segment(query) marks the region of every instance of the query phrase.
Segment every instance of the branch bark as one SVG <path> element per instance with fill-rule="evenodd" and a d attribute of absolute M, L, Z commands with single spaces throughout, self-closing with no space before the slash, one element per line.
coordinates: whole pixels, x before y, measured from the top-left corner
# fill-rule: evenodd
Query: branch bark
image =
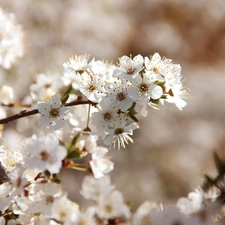
<path fill-rule="evenodd" d="M 25 117 L 37 114 L 38 113 L 39 113 L 38 109 L 34 109 L 30 111 L 27 111 L 26 110 L 19 112 L 19 113 L 0 120 L 0 124 L 7 124 L 9 122 Z M 85 101 L 74 101 L 67 103 L 64 104 L 64 106 L 73 106 L 87 104 L 97 104 L 95 103 L 94 103 L 89 100 Z"/>

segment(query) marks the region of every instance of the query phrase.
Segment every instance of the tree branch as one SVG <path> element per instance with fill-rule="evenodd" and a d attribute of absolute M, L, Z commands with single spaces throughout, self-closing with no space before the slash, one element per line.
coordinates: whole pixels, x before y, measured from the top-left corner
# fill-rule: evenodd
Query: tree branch
<path fill-rule="evenodd" d="M 14 115 L 0 120 L 0 124 L 7 124 L 9 122 L 25 117 L 37 114 L 38 113 L 39 113 L 38 109 L 33 109 L 35 110 L 28 111 L 24 110 L 20 112 L 19 113 Z M 64 104 L 64 106 L 71 106 L 87 104 L 97 104 L 95 103 L 94 103 L 89 100 L 85 101 L 74 101 L 67 103 Z"/>
<path fill-rule="evenodd" d="M 27 111 L 22 111 L 17 114 L 14 115 L 0 120 L 0 124 L 7 124 L 7 123 L 18 119 L 21 118 L 32 115 L 39 113 L 38 109 L 33 109 L 35 110 Z"/>

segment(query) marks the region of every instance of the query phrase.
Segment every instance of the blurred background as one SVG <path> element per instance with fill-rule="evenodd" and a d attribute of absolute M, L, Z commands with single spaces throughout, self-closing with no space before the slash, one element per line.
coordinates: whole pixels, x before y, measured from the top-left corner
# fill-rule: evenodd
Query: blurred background
<path fill-rule="evenodd" d="M 18 22 L 26 31 L 26 55 L 19 60 L 17 65 L 8 71 L 0 70 L 0 85 L 8 84 L 14 87 L 18 100 L 23 98 L 35 74 L 49 72 L 61 73 L 63 69 L 62 65 L 71 55 L 87 53 L 96 58 L 116 62 L 120 56 L 132 54 L 134 56 L 138 54 L 149 56 L 157 52 L 162 56 L 166 56 L 182 66 L 182 74 L 186 79 L 185 83 L 191 90 L 191 98 L 187 100 L 188 105 L 181 111 L 173 105 L 167 104 L 158 111 L 150 108 L 147 118 L 140 118 L 140 129 L 135 131 L 134 144 L 129 144 L 125 150 L 112 150 L 110 154 L 115 164 L 115 168 L 111 175 L 113 184 L 124 193 L 125 200 L 131 201 L 135 209 L 142 202 L 146 200 L 165 201 L 174 201 L 192 191 L 202 183 L 204 174 L 215 175 L 215 168 L 212 155 L 214 151 L 225 158 L 225 96 L 225 0 L 200 0 L 196 1 L 182 0 L 125 0 L 121 1 L 107 0 L 86 1 L 72 0 L 30 0 L 16 1 L 0 0 L 0 6 L 6 11 L 15 13 Z M 80 203 L 84 198 L 78 194 L 83 174 L 75 171 L 62 171 L 61 176 L 64 188 L 72 199 Z"/>

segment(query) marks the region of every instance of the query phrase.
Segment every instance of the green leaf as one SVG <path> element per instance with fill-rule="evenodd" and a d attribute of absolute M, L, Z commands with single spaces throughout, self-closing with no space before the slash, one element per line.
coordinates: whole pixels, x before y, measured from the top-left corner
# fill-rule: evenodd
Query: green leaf
<path fill-rule="evenodd" d="M 69 97 L 68 93 L 66 96 L 65 96 L 61 99 L 62 105 L 64 105 L 68 99 Z"/>
<path fill-rule="evenodd" d="M 216 152 L 214 152 L 213 155 L 215 164 L 218 172 L 219 176 L 223 176 L 225 173 L 225 165 L 224 161 L 221 160 Z"/>
<path fill-rule="evenodd" d="M 70 143 L 67 144 L 67 148 L 68 154 L 73 151 L 74 151 L 76 145 L 82 135 L 82 133 L 80 132 L 76 134 Z"/>
<path fill-rule="evenodd" d="M 158 105 L 159 103 L 159 99 L 152 99 L 151 97 L 150 102 L 151 102 Z"/>
<path fill-rule="evenodd" d="M 134 101 L 132 105 L 125 113 L 127 115 L 133 120 L 136 122 L 138 122 L 138 119 L 134 116 L 138 113 L 137 112 L 135 109 L 136 104 Z"/>
<path fill-rule="evenodd" d="M 72 151 L 68 154 L 66 158 L 69 159 L 73 159 L 80 158 L 80 153 L 74 150 Z"/>
<path fill-rule="evenodd" d="M 63 96 L 65 96 L 71 93 L 73 90 L 72 84 L 70 84 L 66 90 L 64 94 L 63 92 Z"/>
<path fill-rule="evenodd" d="M 153 83 L 160 86 L 163 86 L 165 83 L 165 81 L 160 81 L 158 80 Z"/>
<path fill-rule="evenodd" d="M 130 118 L 136 122 L 138 122 L 138 120 L 133 114 L 129 114 Z"/>

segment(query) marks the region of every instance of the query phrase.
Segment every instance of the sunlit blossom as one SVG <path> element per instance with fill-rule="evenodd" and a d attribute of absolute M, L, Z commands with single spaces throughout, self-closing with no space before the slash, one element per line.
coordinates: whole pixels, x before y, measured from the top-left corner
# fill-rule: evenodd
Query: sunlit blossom
<path fill-rule="evenodd" d="M 37 107 L 41 115 L 38 122 L 40 127 L 50 127 L 52 126 L 54 130 L 57 130 L 63 127 L 64 125 L 64 121 L 65 119 L 69 119 L 72 115 L 72 110 L 68 107 L 66 107 L 62 106 L 62 104 L 60 100 L 60 95 L 58 94 L 56 94 L 51 97 L 53 98 L 46 103 L 44 102 L 38 102 Z"/>

